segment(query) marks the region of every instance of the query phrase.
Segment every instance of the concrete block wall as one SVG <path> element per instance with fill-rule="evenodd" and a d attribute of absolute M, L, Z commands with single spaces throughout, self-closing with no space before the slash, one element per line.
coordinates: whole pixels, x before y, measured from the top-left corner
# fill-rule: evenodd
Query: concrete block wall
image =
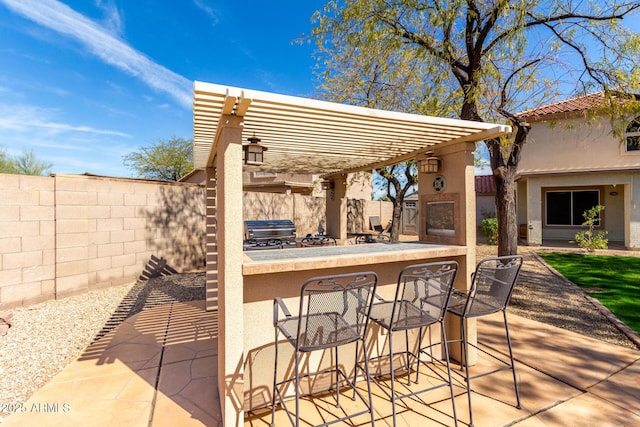
<path fill-rule="evenodd" d="M 175 183 L 78 175 L 57 175 L 49 177 L 36 177 L 0 174 L 0 307 L 20 306 L 85 292 L 94 288 L 114 286 L 135 281 L 139 278 L 153 257 L 165 259 L 168 265 L 178 271 L 204 270 L 205 257 L 205 206 L 204 187 L 195 184 Z"/>
<path fill-rule="evenodd" d="M 393 203 L 386 201 L 368 201 L 364 209 L 365 213 L 364 222 L 365 231 L 369 230 L 369 216 L 379 216 L 383 228 L 392 220 L 393 214 Z"/>
<path fill-rule="evenodd" d="M 317 233 L 319 223 L 321 222 L 326 229 L 326 224 L 324 220 L 326 208 L 325 198 L 298 194 L 284 194 L 260 192 L 243 192 L 243 212 L 244 220 L 260 220 L 283 219 L 291 219 L 295 224 L 298 237 L 303 237 L 309 233 L 313 234 Z"/>
<path fill-rule="evenodd" d="M 0 307 L 7 305 L 21 305 L 27 302 L 41 302 L 55 297 L 55 211 L 54 180 L 49 177 L 44 177 L 0 174 Z"/>
<path fill-rule="evenodd" d="M 298 237 L 303 237 L 309 234 L 317 234 L 320 223 L 325 231 L 327 227 L 325 218 L 326 216 L 326 202 L 325 197 L 306 196 L 298 194 L 293 194 L 293 205 L 294 211 L 291 217 L 295 223 Z"/>
<path fill-rule="evenodd" d="M 324 197 L 319 197 L 296 194 L 280 194 L 257 192 L 245 192 L 243 196 L 243 214 L 245 220 L 252 219 L 264 220 L 271 219 L 290 219 L 294 221 L 298 237 L 303 237 L 308 234 L 317 234 L 320 222 L 326 231 L 326 202 Z M 391 202 L 360 199 L 348 199 L 348 232 L 365 232 L 369 230 L 369 216 L 374 215 L 380 216 L 383 226 L 392 218 L 393 208 Z"/>
<path fill-rule="evenodd" d="M 152 257 L 164 259 L 170 267 L 180 272 L 204 270 L 206 256 L 206 199 L 204 186 L 191 183 L 167 183 L 133 179 L 61 174 L 45 177 L 0 174 L 0 308 L 9 308 L 82 293 L 92 289 L 119 285 L 136 281 L 149 265 Z M 294 219 L 299 236 L 317 233 L 319 223 L 324 221 L 326 206 L 324 197 L 244 192 L 244 219 Z M 357 209 L 349 211 L 354 232 L 368 228 L 368 215 L 380 215 L 384 224 L 391 216 L 391 203 L 366 200 L 356 200 Z"/>

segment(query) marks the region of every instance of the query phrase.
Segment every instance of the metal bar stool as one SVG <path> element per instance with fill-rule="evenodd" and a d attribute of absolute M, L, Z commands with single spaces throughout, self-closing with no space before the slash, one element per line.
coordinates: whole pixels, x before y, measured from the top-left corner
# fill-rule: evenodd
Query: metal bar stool
<path fill-rule="evenodd" d="M 368 356 L 365 339 L 369 321 L 369 315 L 378 280 L 377 275 L 373 271 L 313 278 L 306 281 L 301 289 L 298 315 L 293 317 L 280 297 L 274 299 L 273 320 L 275 331 L 275 352 L 274 377 L 272 399 L 272 427 L 275 417 L 276 395 L 292 425 L 299 427 L 300 419 L 301 378 L 309 379 L 318 375 L 332 375 L 336 407 L 340 408 L 340 387 L 346 383 L 353 391 L 353 401 L 358 397 L 364 404 L 367 409 L 334 419 L 319 425 L 323 426 L 346 420 L 364 414 L 370 414 L 372 426 L 374 425 Z M 294 347 L 294 376 L 278 382 L 278 358 L 279 334 L 283 334 L 287 342 Z M 301 373 L 301 358 L 312 351 L 333 351 L 333 362 L 331 368 L 313 372 Z M 345 345 L 355 343 L 355 359 L 353 378 L 349 377 L 339 362 L 338 348 Z M 287 407 L 284 394 L 280 389 L 290 382 L 294 382 L 295 394 L 295 413 L 293 416 Z M 363 396 L 356 386 L 358 370 L 362 371 L 367 384 L 367 396 Z M 315 393 L 311 385 L 306 396 Z"/>
<path fill-rule="evenodd" d="M 467 389 L 469 412 L 469 425 L 473 426 L 471 395 L 471 380 L 506 370 L 512 371 L 517 404 L 517 409 L 521 408 L 519 391 L 507 319 L 506 311 L 523 262 L 523 257 L 518 255 L 483 259 L 477 265 L 472 277 L 471 287 L 468 292 L 454 291 L 448 310 L 451 313 L 460 317 L 461 339 L 452 341 L 461 343 L 461 352 L 465 367 L 464 372 Z M 468 342 L 466 323 L 467 319 L 490 315 L 499 312 L 503 313 L 506 338 L 509 352 L 509 361 L 503 360 L 490 353 L 476 345 Z M 497 369 L 470 376 L 468 360 L 468 346 L 472 346 L 501 365 Z"/>
<path fill-rule="evenodd" d="M 390 381 L 390 390 L 384 386 L 373 376 L 372 378 L 390 399 L 392 403 L 393 425 L 396 426 L 396 401 L 443 387 L 448 386 L 451 394 L 454 421 L 457 426 L 457 418 L 447 344 L 447 339 L 444 319 L 459 265 L 454 261 L 449 261 L 407 266 L 399 274 L 394 301 L 386 301 L 379 297 L 380 302 L 374 302 L 371 311 L 371 320 L 387 331 L 389 347 Z M 410 387 L 412 365 L 415 364 L 415 383 L 418 384 L 420 364 L 424 365 L 432 371 L 442 382 L 417 391 L 397 393 L 395 379 L 397 367 L 394 367 L 394 355 L 404 353 L 406 357 L 407 382 Z M 441 340 L 435 343 L 428 340 L 428 345 L 423 345 L 425 331 L 433 324 L 440 324 Z M 393 338 L 394 332 L 404 331 L 406 348 L 400 352 L 394 350 Z M 417 351 L 413 352 L 409 344 L 409 331 L 413 329 L 418 329 Z M 444 360 L 439 360 L 432 355 L 431 349 L 439 345 L 444 351 Z M 431 364 L 435 362 L 446 367 L 446 377 Z M 423 354 L 428 357 L 427 361 L 420 359 Z M 380 361 L 388 356 L 377 356 Z M 409 362 L 412 357 L 414 362 Z"/>

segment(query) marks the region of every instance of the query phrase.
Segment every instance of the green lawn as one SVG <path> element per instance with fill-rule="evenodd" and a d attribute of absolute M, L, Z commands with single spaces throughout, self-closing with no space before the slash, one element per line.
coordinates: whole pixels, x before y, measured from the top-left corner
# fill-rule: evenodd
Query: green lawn
<path fill-rule="evenodd" d="M 633 257 L 587 255 L 560 253 L 538 253 L 546 262 L 567 278 L 579 286 L 589 295 L 597 299 L 621 320 L 631 328 L 640 333 L 640 258 Z"/>

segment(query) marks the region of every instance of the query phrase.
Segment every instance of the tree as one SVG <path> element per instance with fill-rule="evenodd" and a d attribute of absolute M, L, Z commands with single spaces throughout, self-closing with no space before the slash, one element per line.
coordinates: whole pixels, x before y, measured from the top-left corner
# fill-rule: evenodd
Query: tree
<path fill-rule="evenodd" d="M 136 151 L 132 152 L 125 156 L 123 156 L 124 164 L 137 173 L 139 177 L 169 181 L 176 181 L 193 169 L 193 146 L 192 141 L 180 137 L 172 136 L 169 140 L 157 139 L 146 147 L 141 147 Z"/>
<path fill-rule="evenodd" d="M 376 168 L 377 175 L 383 179 L 388 199 L 393 204 L 392 223 L 390 234 L 390 241 L 395 242 L 399 240 L 402 208 L 406 194 L 417 185 L 418 181 L 417 168 L 417 161 L 409 161 L 377 169 Z"/>
<path fill-rule="evenodd" d="M 0 173 L 11 174 L 17 174 L 18 172 L 14 162 L 11 158 L 7 156 L 5 150 L 0 148 Z"/>
<path fill-rule="evenodd" d="M 548 102 L 563 93 L 584 94 L 597 88 L 605 91 L 611 111 L 620 111 L 619 94 L 611 89 L 626 87 L 639 87 L 639 70 L 636 66 L 640 37 L 621 25 L 622 20 L 640 7 L 640 3 L 618 0 L 550 1 L 524 0 L 455 0 L 444 2 L 432 0 L 345 0 L 330 2 L 314 16 L 316 24 L 312 34 L 318 44 L 318 59 L 322 61 L 322 90 L 335 99 L 365 105 L 373 99 L 379 106 L 417 113 L 451 116 L 473 121 L 509 122 L 514 130 L 511 137 L 485 141 L 490 157 L 490 164 L 496 184 L 496 209 L 499 229 L 498 255 L 508 255 L 517 253 L 517 221 L 515 199 L 515 179 L 522 148 L 530 126 L 515 114 L 524 108 Z"/>
<path fill-rule="evenodd" d="M 588 229 L 576 233 L 575 240 L 581 248 L 585 249 L 589 252 L 593 252 L 597 249 L 607 249 L 608 247 L 607 231 L 603 230 L 596 231 L 595 228 L 600 222 L 600 212 L 605 209 L 605 205 L 597 205 L 587 210 L 583 214 L 585 221 L 582 225 Z"/>
<path fill-rule="evenodd" d="M 24 149 L 22 154 L 15 157 L 14 162 L 19 174 L 44 176 L 49 174 L 54 164 L 37 159 L 33 151 Z"/>
<path fill-rule="evenodd" d="M 33 151 L 34 150 L 23 150 L 22 154 L 14 157 L 7 156 L 4 150 L 0 149 L 0 173 L 31 175 L 43 176 L 49 174 L 54 164 L 37 159 Z"/>

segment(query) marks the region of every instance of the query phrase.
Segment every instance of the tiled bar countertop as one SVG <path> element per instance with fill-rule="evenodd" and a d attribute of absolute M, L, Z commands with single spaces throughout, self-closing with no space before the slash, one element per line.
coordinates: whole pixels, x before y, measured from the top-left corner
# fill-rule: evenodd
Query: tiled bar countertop
<path fill-rule="evenodd" d="M 243 272 L 245 276 L 249 275 L 306 270 L 319 270 L 344 267 L 365 266 L 373 266 L 377 264 L 401 261 L 411 261 L 422 262 L 426 259 L 431 259 L 464 256 L 467 250 L 466 246 L 443 245 L 414 242 L 403 242 L 399 243 L 381 243 L 354 245 L 269 250 L 244 252 Z"/>

